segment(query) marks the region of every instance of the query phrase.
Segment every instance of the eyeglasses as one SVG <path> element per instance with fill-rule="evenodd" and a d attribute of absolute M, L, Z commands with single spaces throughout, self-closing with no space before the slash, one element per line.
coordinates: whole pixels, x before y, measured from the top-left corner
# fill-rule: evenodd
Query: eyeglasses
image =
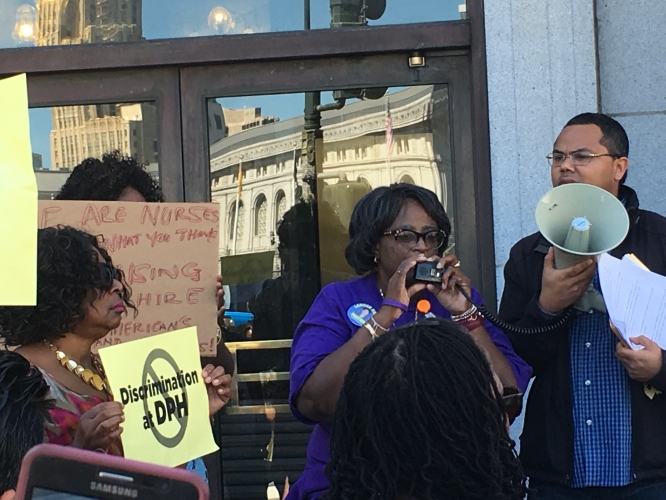
<path fill-rule="evenodd" d="M 586 166 L 595 158 L 607 156 L 614 158 L 620 158 L 620 156 L 613 154 L 597 154 L 586 152 L 575 152 L 570 154 L 558 153 L 553 153 L 547 155 L 547 158 L 551 167 L 556 167 L 560 166 L 565 162 L 567 158 L 570 158 L 571 162 L 574 166 Z"/>
<path fill-rule="evenodd" d="M 521 412 L 523 404 L 523 394 L 517 387 L 507 386 L 503 390 L 502 400 L 504 409 L 511 423 Z"/>
<path fill-rule="evenodd" d="M 440 229 L 435 229 L 422 233 L 407 229 L 397 229 L 393 230 L 384 231 L 383 236 L 393 236 L 396 242 L 400 245 L 410 249 L 416 246 L 421 238 L 427 247 L 431 249 L 440 248 L 444 243 L 447 237 L 446 232 Z"/>
<path fill-rule="evenodd" d="M 104 290 L 109 290 L 113 288 L 113 284 L 114 280 L 120 281 L 122 284 L 123 276 L 122 271 L 110 264 L 106 262 L 99 262 L 98 265 L 100 272 L 98 288 Z"/>

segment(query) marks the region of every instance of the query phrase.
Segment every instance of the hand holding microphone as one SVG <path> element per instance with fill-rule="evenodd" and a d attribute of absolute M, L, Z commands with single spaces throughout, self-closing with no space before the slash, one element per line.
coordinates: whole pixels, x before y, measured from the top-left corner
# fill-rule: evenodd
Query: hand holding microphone
<path fill-rule="evenodd" d="M 428 283 L 427 287 L 429 291 L 433 293 L 441 304 L 453 315 L 461 314 L 468 310 L 472 305 L 466 296 L 462 292 L 464 291 L 468 297 L 471 293 L 471 283 L 468 277 L 459 269 L 459 261 L 455 255 L 449 255 L 442 257 L 432 257 L 425 263 L 420 264 L 415 271 L 415 280 Z"/>

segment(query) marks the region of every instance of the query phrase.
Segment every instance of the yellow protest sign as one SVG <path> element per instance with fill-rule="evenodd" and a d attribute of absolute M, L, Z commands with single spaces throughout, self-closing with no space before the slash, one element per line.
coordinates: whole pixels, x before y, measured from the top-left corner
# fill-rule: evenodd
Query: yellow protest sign
<path fill-rule="evenodd" d="M 0 210 L 3 215 L 0 220 L 0 306 L 36 306 L 37 254 L 37 205 L 38 195 L 35 175 L 33 170 L 28 113 L 28 104 L 26 78 L 25 74 L 0 80 Z"/>
<path fill-rule="evenodd" d="M 126 458 L 173 467 L 218 450 L 214 441 L 210 424 L 207 392 L 201 373 L 196 326 L 151 337 L 100 349 L 99 353 L 115 400 L 124 404 L 125 420 L 121 437 Z"/>

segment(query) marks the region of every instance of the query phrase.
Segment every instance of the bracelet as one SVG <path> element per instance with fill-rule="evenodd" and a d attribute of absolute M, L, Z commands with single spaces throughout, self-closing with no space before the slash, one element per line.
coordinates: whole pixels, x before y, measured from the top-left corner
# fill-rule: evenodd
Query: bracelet
<path fill-rule="evenodd" d="M 478 315 L 478 310 L 476 306 L 472 305 L 468 310 L 458 315 L 452 315 L 451 320 L 455 322 L 461 322 L 467 320 L 473 320 L 477 319 Z"/>
<path fill-rule="evenodd" d="M 457 324 L 465 328 L 470 332 L 475 330 L 483 326 L 484 322 L 482 317 L 477 317 L 476 319 L 457 322 Z"/>
<path fill-rule="evenodd" d="M 385 328 L 378 323 L 375 319 L 373 315 L 370 319 L 371 323 L 372 321 L 372 325 L 375 329 L 375 331 L 378 329 L 383 331 L 384 332 L 388 332 L 389 329 Z"/>
<path fill-rule="evenodd" d="M 366 328 L 369 332 L 371 336 L 371 340 L 374 342 L 379 337 L 377 334 L 376 330 L 370 323 L 366 322 L 361 325 Z"/>
<path fill-rule="evenodd" d="M 385 299 L 382 301 L 382 305 L 384 305 L 397 308 L 405 312 L 408 310 L 408 306 L 398 301 L 390 299 Z"/>

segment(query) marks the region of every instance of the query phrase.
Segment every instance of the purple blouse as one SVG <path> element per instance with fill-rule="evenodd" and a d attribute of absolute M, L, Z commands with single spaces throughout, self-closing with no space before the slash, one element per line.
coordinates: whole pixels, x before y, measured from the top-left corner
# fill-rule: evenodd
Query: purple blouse
<path fill-rule="evenodd" d="M 336 282 L 325 286 L 319 293 L 307 314 L 298 326 L 294 335 L 291 354 L 291 375 L 289 404 L 292 412 L 298 420 L 315 426 L 308 443 L 306 467 L 299 479 L 290 489 L 288 500 L 316 499 L 327 490 L 329 483 L 324 472 L 326 464 L 330 461 L 329 442 L 331 435 L 331 423 L 312 421 L 300 414 L 296 406 L 296 399 L 307 379 L 323 359 L 349 341 L 365 320 L 381 308 L 382 298 L 376 283 L 375 273 L 346 282 Z M 514 351 L 508 339 L 502 331 L 486 321 L 484 326 L 495 345 L 504 355 L 511 366 L 520 389 L 525 390 L 531 376 L 531 369 Z M 432 315 L 443 318 L 450 318 L 450 314 L 439 302 L 433 294 L 425 290 L 422 297 L 430 301 Z M 416 312 L 415 303 L 410 303 L 408 309 L 393 325 L 400 326 L 425 316 Z M 480 294 L 472 288 L 472 298 L 475 303 L 483 302 Z"/>

